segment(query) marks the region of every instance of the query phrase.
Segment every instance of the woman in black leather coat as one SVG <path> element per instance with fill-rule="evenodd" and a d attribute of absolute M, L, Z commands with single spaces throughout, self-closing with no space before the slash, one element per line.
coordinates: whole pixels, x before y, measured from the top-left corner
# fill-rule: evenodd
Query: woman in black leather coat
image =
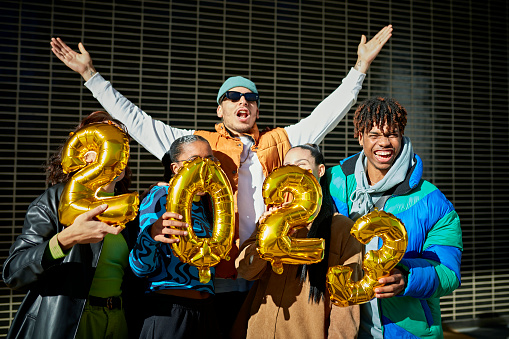
<path fill-rule="evenodd" d="M 77 217 L 71 226 L 65 227 L 59 222 L 58 209 L 61 194 L 66 183 L 73 173 L 64 174 L 61 166 L 60 150 L 49 160 L 47 168 L 49 188 L 30 205 L 27 211 L 22 232 L 11 247 L 9 255 L 3 266 L 3 280 L 11 289 L 28 291 L 11 325 L 7 338 L 71 338 L 89 336 L 91 332 L 99 330 L 97 325 L 88 320 L 80 326 L 80 322 L 89 308 L 104 307 L 104 316 L 111 317 L 113 313 L 120 320 L 118 327 L 114 332 L 123 337 L 127 337 L 127 331 L 124 310 L 136 303 L 136 292 L 127 292 L 130 286 L 142 293 L 143 289 L 135 287 L 142 282 L 135 280 L 130 269 L 125 266 L 122 285 L 115 288 L 122 291 L 122 297 L 103 298 L 90 296 L 89 293 L 104 243 L 104 239 L 107 234 L 123 234 L 129 253 L 136 240 L 138 229 L 138 220 L 131 221 L 124 230 L 110 226 L 94 218 L 107 209 L 107 205 L 99 206 Z M 123 127 L 121 123 L 113 119 L 108 113 L 100 111 L 91 114 L 82 121 L 75 131 L 90 123 L 110 120 Z M 110 184 L 114 186 L 115 194 L 127 193 L 130 182 L 130 169 L 126 167 L 125 174 Z M 128 320 L 129 326 L 129 337 L 137 337 L 138 323 L 134 317 Z M 55 259 L 49 246 L 55 246 L 56 241 L 65 255 L 61 258 Z M 131 275 L 133 280 L 125 278 Z"/>

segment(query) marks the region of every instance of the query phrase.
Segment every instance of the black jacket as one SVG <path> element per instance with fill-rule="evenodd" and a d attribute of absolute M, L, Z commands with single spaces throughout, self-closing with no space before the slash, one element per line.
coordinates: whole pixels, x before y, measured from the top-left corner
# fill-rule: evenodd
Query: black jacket
<path fill-rule="evenodd" d="M 9 256 L 3 266 L 3 280 L 11 288 L 16 290 L 27 291 L 27 295 L 20 306 L 6 338 L 74 338 L 78 327 L 102 248 L 103 242 L 92 244 L 80 244 L 73 246 L 68 255 L 62 259 L 54 260 L 45 255 L 49 240 L 65 227 L 58 221 L 58 207 L 64 184 L 59 184 L 49 188 L 30 205 L 26 214 L 22 233 L 10 248 Z M 138 219 L 128 224 L 122 232 L 130 250 L 134 244 L 138 230 Z M 125 277 L 130 275 L 130 269 L 126 269 Z"/>

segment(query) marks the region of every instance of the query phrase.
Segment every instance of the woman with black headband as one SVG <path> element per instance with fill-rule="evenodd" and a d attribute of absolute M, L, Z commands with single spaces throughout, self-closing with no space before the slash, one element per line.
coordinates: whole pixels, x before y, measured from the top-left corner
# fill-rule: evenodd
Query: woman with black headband
<path fill-rule="evenodd" d="M 147 282 L 143 314 L 139 313 L 143 323 L 139 339 L 170 338 L 174 339 L 197 338 L 219 338 L 219 330 L 217 326 L 217 312 L 214 308 L 214 287 L 215 267 L 210 268 L 212 280 L 205 283 L 200 281 L 198 268 L 187 263 L 180 261 L 171 248 L 171 244 L 180 240 L 166 235 L 185 235 L 189 226 L 198 237 L 211 237 L 213 230 L 213 212 L 210 196 L 202 192 L 196 192 L 191 209 L 191 220 L 189 225 L 181 220 L 182 216 L 166 209 L 169 186 L 159 185 L 153 187 L 140 206 L 140 233 L 128 260 L 135 275 L 146 278 Z M 163 157 L 162 161 L 165 168 L 165 181 L 169 181 L 171 177 L 183 169 L 184 163 L 199 157 L 217 161 L 207 140 L 198 135 L 188 135 L 177 138 Z M 171 227 L 180 227 L 179 231 Z"/>

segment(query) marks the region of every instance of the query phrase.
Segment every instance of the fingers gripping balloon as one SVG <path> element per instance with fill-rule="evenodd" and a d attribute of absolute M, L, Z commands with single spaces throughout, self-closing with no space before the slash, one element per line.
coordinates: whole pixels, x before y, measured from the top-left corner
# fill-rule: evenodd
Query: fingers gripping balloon
<path fill-rule="evenodd" d="M 108 204 L 108 209 L 96 218 L 111 225 L 117 225 L 124 227 L 126 223 L 134 219 L 138 210 L 139 200 L 137 192 L 111 197 L 98 197 L 97 194 L 102 187 L 110 183 L 121 174 L 127 164 L 129 156 L 129 142 L 125 133 L 112 123 L 107 123 L 94 123 L 86 126 L 74 133 L 64 146 L 62 153 L 62 165 L 64 173 L 69 173 L 78 170 L 67 183 L 62 193 L 59 206 L 59 219 L 62 224 L 68 226 L 72 224 L 77 216 L 102 204 Z M 96 161 L 89 164 L 85 161 L 85 156 L 91 150 L 98 154 Z"/>
<path fill-rule="evenodd" d="M 408 240 L 406 230 L 402 222 L 392 214 L 376 210 L 358 219 L 353 226 L 350 233 L 363 244 L 369 243 L 372 238 L 378 236 L 383 240 L 383 245 L 378 251 L 369 251 L 363 260 L 364 278 L 356 282 L 351 281 L 352 269 L 341 265 L 329 268 L 326 279 L 332 302 L 338 306 L 346 306 L 365 303 L 374 298 L 374 288 L 380 285 L 377 280 L 384 276 L 388 276 L 390 272 L 403 257 L 407 246 Z"/>
<path fill-rule="evenodd" d="M 306 227 L 316 216 L 320 210 L 322 198 L 321 187 L 317 180 L 309 171 L 293 165 L 289 165 L 274 170 L 265 180 L 262 190 L 263 197 L 266 205 L 276 204 L 281 206 L 285 201 L 285 193 L 289 192 L 294 196 L 293 200 L 289 205 L 285 205 L 269 214 L 260 224 L 257 239 L 257 250 L 261 258 L 271 262 L 273 271 L 279 274 L 283 273 L 283 264 L 309 264 L 319 262 L 323 259 L 324 239 L 311 238 L 299 239 L 288 236 L 289 231 L 293 228 Z"/>
<path fill-rule="evenodd" d="M 209 159 L 198 158 L 190 162 L 185 162 L 180 171 L 170 180 L 166 210 L 183 215 L 183 221 L 191 225 L 191 218 L 192 202 L 196 192 L 208 192 L 213 200 L 214 218 L 213 234 L 211 238 L 197 237 L 190 226 L 187 236 L 171 236 L 181 240 L 177 243 L 172 244 L 173 253 L 183 262 L 198 267 L 200 282 L 207 283 L 211 278 L 210 267 L 217 265 L 221 259 L 229 260 L 228 255 L 232 245 L 235 228 L 235 218 L 232 188 L 228 179 L 218 164 Z"/>

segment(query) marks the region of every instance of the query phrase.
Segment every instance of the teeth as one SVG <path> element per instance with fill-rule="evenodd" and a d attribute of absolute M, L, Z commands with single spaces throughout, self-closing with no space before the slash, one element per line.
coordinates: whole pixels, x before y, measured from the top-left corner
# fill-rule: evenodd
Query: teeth
<path fill-rule="evenodd" d="M 375 153 L 378 155 L 384 156 L 391 155 L 391 152 L 389 151 L 379 151 Z"/>
<path fill-rule="evenodd" d="M 240 110 L 237 112 L 237 116 L 241 117 L 246 118 L 249 116 L 249 111 L 247 110 Z"/>

